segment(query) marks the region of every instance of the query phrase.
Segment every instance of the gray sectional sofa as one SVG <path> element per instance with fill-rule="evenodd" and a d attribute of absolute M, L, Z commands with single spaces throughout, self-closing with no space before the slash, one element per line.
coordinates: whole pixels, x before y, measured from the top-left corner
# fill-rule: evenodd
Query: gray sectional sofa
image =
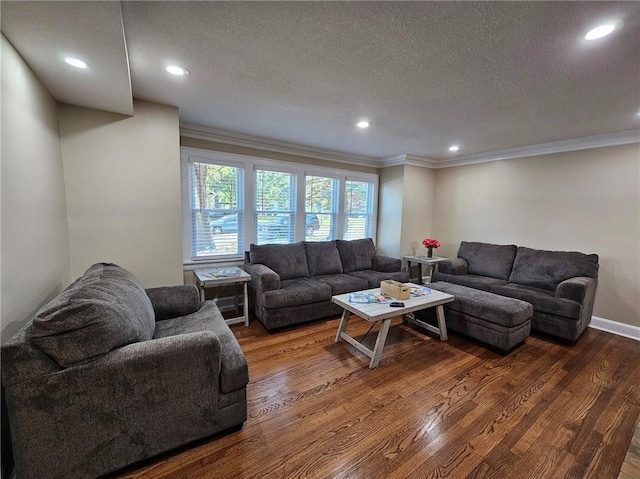
<path fill-rule="evenodd" d="M 443 281 L 525 301 L 533 306 L 531 329 L 572 341 L 576 340 L 588 325 L 592 314 L 598 280 L 598 256 L 594 254 L 584 254 L 579 252 L 547 251 L 515 246 L 462 241 L 456 258 L 439 263 L 438 272 L 433 275 L 433 282 Z"/>
<path fill-rule="evenodd" d="M 2 375 L 14 453 L 15 476 L 21 479 L 94 478 L 217 432 L 242 425 L 247 417 L 246 386 L 248 382 L 247 363 L 238 343 L 213 302 L 200 302 L 198 290 L 194 285 L 157 288 L 145 290 L 131 273 L 114 264 L 95 264 L 63 292 L 40 310 L 36 317 L 2 347 Z"/>
<path fill-rule="evenodd" d="M 448 282 L 440 281 L 429 284 L 429 288 L 453 295 L 455 300 L 444 305 L 444 309 L 447 328 L 466 335 L 502 351 L 507 352 L 524 342 L 530 336 L 531 318 L 533 311 L 532 305 L 527 302 Z M 417 315 L 420 319 L 426 320 L 433 314 L 431 310 L 424 310 Z"/>
<path fill-rule="evenodd" d="M 342 309 L 331 302 L 331 297 L 335 295 L 378 287 L 381 280 L 390 279 L 406 282 L 410 279 L 408 273 L 401 271 L 401 260 L 377 254 L 372 238 L 354 240 L 339 240 L 319 242 L 301 242 L 289 244 L 250 245 L 250 251 L 245 256 L 245 269 L 252 276 L 248 286 L 250 308 L 266 328 L 270 330 L 340 314 Z"/>

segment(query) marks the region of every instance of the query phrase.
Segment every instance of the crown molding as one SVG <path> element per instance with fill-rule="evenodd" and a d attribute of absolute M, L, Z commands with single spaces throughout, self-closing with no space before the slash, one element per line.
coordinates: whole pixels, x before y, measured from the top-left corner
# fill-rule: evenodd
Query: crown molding
<path fill-rule="evenodd" d="M 380 167 L 383 168 L 400 165 L 407 165 L 423 167 L 430 168 L 437 168 L 438 160 L 434 160 L 429 158 L 415 155 L 407 154 L 395 156 L 394 157 L 384 158 L 381 162 Z"/>
<path fill-rule="evenodd" d="M 482 153 L 465 157 L 441 159 L 433 159 L 417 155 L 405 154 L 382 159 L 359 155 L 353 155 L 326 149 L 307 146 L 190 124 L 182 123 L 180 127 L 180 136 L 218 142 L 226 144 L 322 160 L 375 168 L 383 168 L 401 165 L 408 165 L 438 169 L 535 156 L 636 143 L 640 143 L 640 130 L 633 130 L 525 146 Z"/>
<path fill-rule="evenodd" d="M 454 167 L 488 162 L 521 158 L 588 149 L 622 145 L 636 143 L 640 143 L 640 130 L 629 130 L 629 131 L 585 137 L 526 146 L 483 153 L 466 157 L 438 160 L 436 168 L 441 168 Z"/>
<path fill-rule="evenodd" d="M 191 124 L 180 123 L 180 135 L 186 137 L 223 143 L 242 147 L 258 149 L 328 161 L 357 165 L 376 168 L 380 167 L 380 160 L 372 157 L 342 153 L 331 150 L 295 144 L 282 141 L 200 126 Z"/>

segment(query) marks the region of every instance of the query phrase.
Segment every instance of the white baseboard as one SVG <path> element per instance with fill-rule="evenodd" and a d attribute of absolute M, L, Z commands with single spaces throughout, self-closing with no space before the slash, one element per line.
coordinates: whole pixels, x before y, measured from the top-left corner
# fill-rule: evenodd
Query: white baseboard
<path fill-rule="evenodd" d="M 603 318 L 593 316 L 589 326 L 593 328 L 639 341 L 640 341 L 640 327 L 614 321 Z"/>

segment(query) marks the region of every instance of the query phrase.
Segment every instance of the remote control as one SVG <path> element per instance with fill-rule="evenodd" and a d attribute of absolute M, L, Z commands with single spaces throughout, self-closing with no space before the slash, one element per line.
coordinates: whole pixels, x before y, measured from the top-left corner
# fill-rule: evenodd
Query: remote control
<path fill-rule="evenodd" d="M 390 305 L 390 307 L 403 307 L 405 306 L 403 302 L 391 302 Z"/>

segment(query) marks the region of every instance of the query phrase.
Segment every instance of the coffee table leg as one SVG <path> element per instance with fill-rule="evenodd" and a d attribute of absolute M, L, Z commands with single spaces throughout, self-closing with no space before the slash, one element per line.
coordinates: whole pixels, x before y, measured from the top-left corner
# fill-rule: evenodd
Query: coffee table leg
<path fill-rule="evenodd" d="M 344 309 L 342 315 L 337 334 L 335 340 L 335 342 L 339 342 L 342 340 L 341 335 L 346 329 L 350 314 L 346 309 Z"/>
<path fill-rule="evenodd" d="M 381 358 L 382 352 L 386 339 L 391 321 L 391 318 L 382 321 L 382 322 L 376 341 L 373 352 L 373 356 L 371 360 L 369 366 L 371 370 L 377 367 Z"/>
<path fill-rule="evenodd" d="M 440 305 L 436 307 L 436 311 L 440 334 L 439 332 L 441 341 L 445 341 L 448 340 L 448 337 L 446 325 L 443 307 L 444 306 Z"/>

